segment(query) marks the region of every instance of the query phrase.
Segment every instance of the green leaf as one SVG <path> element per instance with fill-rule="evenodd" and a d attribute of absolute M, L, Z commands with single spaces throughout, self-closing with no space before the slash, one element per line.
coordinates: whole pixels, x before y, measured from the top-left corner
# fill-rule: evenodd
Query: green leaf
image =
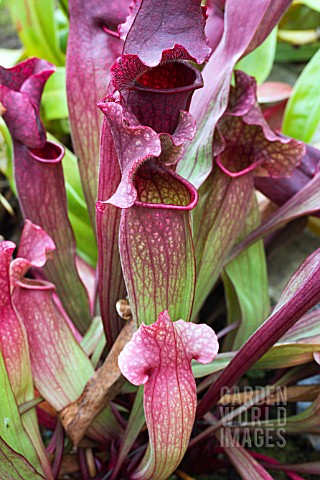
<path fill-rule="evenodd" d="M 20 415 L 22 415 L 32 410 L 39 404 L 43 402 L 45 400 L 41 397 L 37 397 L 30 400 L 19 405 L 19 411 Z"/>
<path fill-rule="evenodd" d="M 93 352 L 97 345 L 101 336 L 103 333 L 103 326 L 101 317 L 97 316 L 98 317 L 94 317 L 90 326 L 83 337 L 80 343 L 87 356 L 90 356 Z"/>
<path fill-rule="evenodd" d="M 319 433 L 320 430 L 319 425 L 320 401 L 320 396 L 318 396 L 314 402 L 305 410 L 299 414 L 286 418 L 286 431 L 291 433 L 310 432 L 314 429 Z"/>
<path fill-rule="evenodd" d="M 3 480 L 44 480 L 44 477 L 35 471 L 34 469 L 26 459 L 11 448 L 9 446 L 1 437 L 0 440 L 0 478 Z"/>
<path fill-rule="evenodd" d="M 48 80 L 45 86 L 42 99 L 41 106 L 43 110 L 43 116 L 45 120 L 54 120 L 59 119 L 68 118 L 68 111 L 66 91 L 66 72 L 65 67 L 58 67 L 56 71 Z"/>
<path fill-rule="evenodd" d="M 104 333 L 103 325 L 101 317 L 97 315 L 93 320 L 90 326 L 82 340 L 81 345 L 86 354 L 89 356 L 93 355 L 96 350 L 99 348 L 102 343 L 102 349 L 104 348 L 106 341 Z M 95 363 L 94 367 L 97 365 Z"/>
<path fill-rule="evenodd" d="M 86 262 L 93 267 L 95 267 L 97 262 L 97 250 L 96 241 L 91 225 L 87 224 L 87 219 L 83 220 L 79 215 L 73 213 L 69 207 L 68 215 L 75 235 L 77 248 L 77 254 Z M 70 193 L 67 187 L 67 195 L 69 201 Z M 83 216 L 87 218 L 87 213 Z"/>
<path fill-rule="evenodd" d="M 11 68 L 22 59 L 24 51 L 21 47 L 21 49 L 8 49 L 0 48 L 0 65 L 6 68 Z"/>
<path fill-rule="evenodd" d="M 62 9 L 67 16 L 68 13 L 68 0 L 59 0 L 59 3 Z"/>
<path fill-rule="evenodd" d="M 309 45 L 294 46 L 283 42 L 278 41 L 277 46 L 276 52 L 275 61 L 279 63 L 287 63 L 308 62 L 311 58 L 318 50 L 320 46 L 319 42 Z"/>
<path fill-rule="evenodd" d="M 284 336 L 281 340 L 281 343 L 292 343 L 315 344 L 320 344 L 320 311 L 319 309 L 313 310 L 302 317 Z"/>
<path fill-rule="evenodd" d="M 68 203 L 68 214 L 76 238 L 77 248 L 77 253 L 92 266 L 96 266 L 97 256 L 97 249 L 95 237 L 89 219 L 87 206 L 84 199 L 80 177 L 77 157 L 67 148 L 65 147 L 65 155 L 62 162 L 63 166 Z M 47 135 L 48 139 L 59 143 L 55 137 L 48 133 Z"/>
<path fill-rule="evenodd" d="M 320 74 L 320 48 L 304 69 L 295 85 L 291 96 L 285 110 L 282 130 L 284 134 L 298 139 L 310 144 L 320 122 L 320 98 L 319 94 Z"/>
<path fill-rule="evenodd" d="M 304 344 L 282 344 L 278 343 L 273 347 L 259 360 L 256 363 L 252 368 L 252 370 L 257 370 L 261 369 L 266 370 L 271 369 L 286 368 L 314 361 L 313 360 L 313 353 L 320 351 L 320 345 Z"/>
<path fill-rule="evenodd" d="M 8 5 L 11 12 L 12 18 L 21 41 L 25 47 L 29 56 L 36 56 L 40 58 L 44 58 L 49 61 L 57 65 L 65 65 L 65 56 L 61 50 L 59 44 L 58 30 L 55 15 L 55 4 L 54 0 L 9 0 Z"/>
<path fill-rule="evenodd" d="M 228 323 L 240 321 L 240 325 L 236 332 L 233 343 L 233 349 L 239 349 L 250 336 L 263 322 L 267 317 L 270 311 L 270 306 L 268 292 L 268 282 L 266 260 L 264 248 L 262 239 L 237 256 L 234 260 L 225 267 L 223 278 L 225 289 L 228 312 Z M 255 228 L 259 226 L 260 220 L 259 208 L 255 197 L 254 196 L 251 209 L 248 213 L 244 229 L 241 236 L 242 238 L 247 235 Z"/>
<path fill-rule="evenodd" d="M 301 30 L 314 29 L 318 28 L 320 16 L 318 12 L 306 5 L 305 1 L 299 1 L 292 5 L 287 11 L 283 17 L 280 22 L 280 28 L 288 30 Z M 317 3 L 319 4 L 318 0 L 314 0 L 313 4 Z"/>
<path fill-rule="evenodd" d="M 314 361 L 313 360 L 313 354 L 320 351 L 320 345 L 318 344 L 281 344 L 279 343 L 274 346 L 252 366 L 252 370 L 268 370 L 292 367 Z M 225 352 L 227 353 L 218 354 L 214 361 L 208 364 L 204 365 L 197 362 L 193 362 L 192 369 L 195 378 L 200 378 L 224 370 L 235 356 L 237 352 Z"/>
<path fill-rule="evenodd" d="M 40 463 L 35 450 L 23 426 L 19 412 L 6 370 L 2 354 L 0 353 L 0 424 L 0 438 L 8 444 L 13 449 L 22 455 L 34 466 L 40 471 L 41 471 Z M 2 465 L 2 460 L 0 463 L 0 472 Z M 0 478 L 6 478 L 1 476 Z"/>
<path fill-rule="evenodd" d="M 12 189 L 14 190 L 13 170 L 12 165 L 13 151 L 13 147 L 11 137 L 8 129 L 3 119 L 0 116 L 0 171 L 5 175 L 8 180 L 10 184 Z"/>
<path fill-rule="evenodd" d="M 250 75 L 256 78 L 258 84 L 263 83 L 268 77 L 272 69 L 275 57 L 277 42 L 277 28 L 275 28 L 261 45 L 237 63 L 235 69 L 241 70 Z"/>
<path fill-rule="evenodd" d="M 98 364 L 102 354 L 106 346 L 106 338 L 104 333 L 100 338 L 98 343 L 91 357 L 91 363 L 93 364 L 94 368 L 96 368 Z"/>
<path fill-rule="evenodd" d="M 293 5 L 301 4 L 306 6 L 315 11 L 320 12 L 320 4 L 319 0 L 294 0 L 293 3 Z"/>
<path fill-rule="evenodd" d="M 214 361 L 208 364 L 201 364 L 195 361 L 192 361 L 192 371 L 195 378 L 199 378 L 207 376 L 220 371 L 227 367 L 227 366 L 234 357 L 237 352 L 225 352 L 227 353 L 218 354 Z"/>

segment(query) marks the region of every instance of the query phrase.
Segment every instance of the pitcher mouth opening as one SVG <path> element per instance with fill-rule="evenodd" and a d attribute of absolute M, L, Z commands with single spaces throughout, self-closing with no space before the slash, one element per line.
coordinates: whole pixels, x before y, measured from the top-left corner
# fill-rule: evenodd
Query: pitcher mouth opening
<path fill-rule="evenodd" d="M 45 163 L 59 163 L 62 159 L 64 155 L 64 148 L 60 145 L 56 143 L 50 141 L 46 141 L 45 145 L 41 148 L 30 148 L 29 151 L 31 157 L 40 162 Z"/>
<path fill-rule="evenodd" d="M 137 192 L 137 198 L 134 205 L 140 207 L 169 210 L 179 210 L 183 211 L 193 209 L 196 205 L 198 201 L 198 195 L 197 191 L 193 185 L 172 170 L 164 167 L 155 160 L 149 160 L 139 167 L 134 177 L 133 184 Z"/>
<path fill-rule="evenodd" d="M 131 88 L 133 90 L 161 93 L 184 92 L 192 91 L 203 86 L 203 82 L 201 74 L 197 69 L 187 62 L 183 61 L 167 61 L 153 68 L 148 69 L 139 75 L 135 80 Z"/>

